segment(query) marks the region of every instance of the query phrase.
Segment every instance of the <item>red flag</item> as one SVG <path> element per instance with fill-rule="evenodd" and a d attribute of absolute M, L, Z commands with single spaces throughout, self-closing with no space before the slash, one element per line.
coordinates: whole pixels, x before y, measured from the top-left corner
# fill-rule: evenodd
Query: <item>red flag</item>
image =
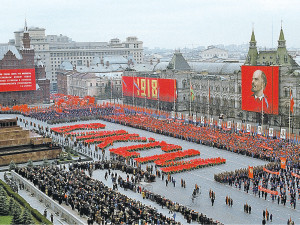
<path fill-rule="evenodd" d="M 249 178 L 253 178 L 253 166 L 249 166 L 248 168 L 249 174 Z"/>
<path fill-rule="evenodd" d="M 286 158 L 281 157 L 281 167 L 282 169 L 286 169 Z"/>
<path fill-rule="evenodd" d="M 290 111 L 293 113 L 294 102 L 292 94 L 292 90 L 290 90 Z"/>

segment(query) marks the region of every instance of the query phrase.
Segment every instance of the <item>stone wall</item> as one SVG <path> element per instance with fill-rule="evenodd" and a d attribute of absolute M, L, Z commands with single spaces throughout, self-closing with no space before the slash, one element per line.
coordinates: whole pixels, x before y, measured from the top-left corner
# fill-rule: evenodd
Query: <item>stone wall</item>
<path fill-rule="evenodd" d="M 54 149 L 50 149 L 44 150 L 46 149 L 40 150 L 36 149 L 32 149 L 32 151 L 28 152 L 23 152 L 21 151 L 15 154 L 4 155 L 0 155 L 0 166 L 7 165 L 9 165 L 11 161 L 14 161 L 14 163 L 25 163 L 29 161 L 30 159 L 33 161 L 43 160 L 44 158 L 49 159 L 53 159 L 58 158 L 60 153 L 62 152 L 61 148 L 52 148 Z"/>

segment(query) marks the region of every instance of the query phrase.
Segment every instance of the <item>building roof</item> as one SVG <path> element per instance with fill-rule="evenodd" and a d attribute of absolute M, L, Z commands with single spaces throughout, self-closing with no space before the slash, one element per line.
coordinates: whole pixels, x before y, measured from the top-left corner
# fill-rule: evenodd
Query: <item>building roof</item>
<path fill-rule="evenodd" d="M 79 73 L 81 72 L 77 73 L 69 74 L 74 78 L 89 79 L 97 78 L 98 77 L 94 74 L 96 73 Z"/>
<path fill-rule="evenodd" d="M 101 60 L 99 56 L 95 56 L 93 60 L 91 61 L 91 65 L 93 65 L 93 66 L 101 63 Z"/>
<path fill-rule="evenodd" d="M 153 71 L 155 65 L 147 64 L 136 64 L 130 68 L 133 69 L 138 72 L 149 71 Z"/>
<path fill-rule="evenodd" d="M 76 69 L 79 72 L 83 72 L 88 73 L 86 72 L 99 73 L 104 73 L 118 71 L 122 71 L 128 67 L 128 65 L 126 64 L 111 64 L 108 66 L 100 64 L 96 65 L 92 65 L 88 67 L 86 66 L 77 66 Z"/>
<path fill-rule="evenodd" d="M 153 69 L 153 70 L 157 71 L 158 70 L 166 70 L 169 63 L 170 62 L 167 62 L 163 61 L 165 62 L 160 62 L 155 65 Z"/>
<path fill-rule="evenodd" d="M 190 66 L 189 65 L 183 56 L 182 53 L 178 52 L 175 52 L 169 64 L 168 68 L 174 70 L 183 71 L 187 71 L 191 70 Z"/>
<path fill-rule="evenodd" d="M 0 46 L 0 60 L 2 60 L 7 53 L 9 51 L 10 51 L 15 55 L 17 59 L 21 60 L 22 58 L 22 56 L 19 52 L 15 46 L 9 45 L 2 45 L 4 46 Z"/>
<path fill-rule="evenodd" d="M 211 53 L 220 52 L 227 52 L 225 53 L 229 52 L 227 50 L 212 46 L 212 47 L 209 48 L 202 51 L 201 54 L 206 53 L 210 53 L 213 52 Z"/>
<path fill-rule="evenodd" d="M 109 64 L 128 64 L 128 60 L 125 57 L 118 55 L 114 56 L 106 56 L 102 59 L 105 65 L 108 60 Z"/>
<path fill-rule="evenodd" d="M 68 61 L 63 61 L 60 66 L 60 69 L 65 70 L 73 70 L 73 65 Z"/>
<path fill-rule="evenodd" d="M 197 72 L 206 72 L 209 74 L 225 74 L 223 75 L 230 74 L 234 74 L 235 72 L 240 70 L 243 63 L 225 63 L 227 62 L 219 63 L 200 62 L 191 62 L 189 63 L 192 69 L 193 70 Z"/>
<path fill-rule="evenodd" d="M 299 65 L 297 66 L 300 66 L 300 56 L 296 56 L 296 58 L 294 58 L 295 62 Z"/>

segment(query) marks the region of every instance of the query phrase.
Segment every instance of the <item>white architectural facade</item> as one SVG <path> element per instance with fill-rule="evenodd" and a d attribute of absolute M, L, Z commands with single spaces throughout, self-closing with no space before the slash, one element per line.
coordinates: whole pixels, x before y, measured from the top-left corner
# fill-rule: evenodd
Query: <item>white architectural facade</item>
<path fill-rule="evenodd" d="M 227 51 L 223 49 L 217 48 L 213 46 L 209 46 L 208 49 L 205 50 L 200 53 L 201 58 L 204 59 L 219 58 L 223 59 L 227 59 L 228 57 L 228 51 Z"/>
<path fill-rule="evenodd" d="M 111 39 L 110 42 L 74 42 L 69 37 L 61 35 L 45 35 L 45 28 L 29 28 L 29 34 L 31 38 L 31 47 L 35 49 L 35 55 L 40 57 L 46 68 L 46 77 L 51 81 L 51 89 L 55 91 L 57 88 L 56 70 L 60 67 L 58 66 L 64 61 L 70 61 L 74 67 L 79 66 L 89 66 L 94 58 L 97 57 L 102 58 L 106 56 L 114 56 L 119 55 L 129 59 L 131 58 L 138 64 L 142 63 L 144 58 L 143 47 L 143 42 L 139 41 L 137 37 L 127 37 L 126 41 L 122 42 L 117 38 Z M 23 30 L 14 32 L 15 36 L 15 46 L 19 49 L 22 45 Z"/>

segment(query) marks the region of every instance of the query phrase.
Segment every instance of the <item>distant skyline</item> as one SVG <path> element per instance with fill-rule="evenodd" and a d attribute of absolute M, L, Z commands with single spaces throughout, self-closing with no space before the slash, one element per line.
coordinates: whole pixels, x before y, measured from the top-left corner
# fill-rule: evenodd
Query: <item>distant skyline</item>
<path fill-rule="evenodd" d="M 123 42 L 127 36 L 135 36 L 144 43 L 145 47 L 153 48 L 157 47 L 173 49 L 222 44 L 226 45 L 233 44 L 245 44 L 249 42 L 253 25 L 258 46 L 267 47 L 276 47 L 282 21 L 285 38 L 288 48 L 300 48 L 300 35 L 299 24 L 300 0 L 250 0 L 246 1 L 240 0 L 154 0 L 150 1 L 122 0 L 74 0 L 70 1 L 62 0 L 53 0 L 49 1 L 31 0 L 22 1 L 18 0 L 1 0 L 1 11 L 0 18 L 2 22 L 0 28 L 0 43 L 5 43 L 14 38 L 14 32 L 24 27 L 25 16 L 29 27 L 40 27 L 46 29 L 46 35 L 52 34 L 56 35 L 63 34 L 75 41 L 108 41 L 113 38 L 118 38 Z"/>

